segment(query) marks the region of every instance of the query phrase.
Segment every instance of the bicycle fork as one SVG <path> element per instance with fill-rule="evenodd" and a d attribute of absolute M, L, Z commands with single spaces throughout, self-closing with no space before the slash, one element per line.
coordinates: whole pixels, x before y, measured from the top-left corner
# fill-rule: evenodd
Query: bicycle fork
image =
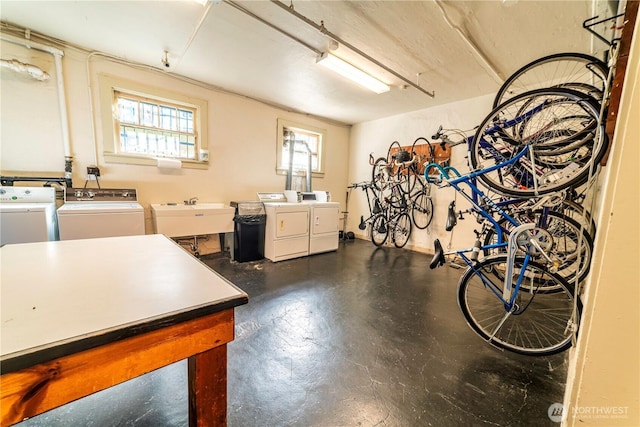
<path fill-rule="evenodd" d="M 513 314 L 515 306 L 515 299 L 522 283 L 525 277 L 526 268 L 529 259 L 529 255 L 525 255 L 525 260 L 515 286 L 515 292 L 512 292 L 513 286 L 513 273 L 516 255 L 518 248 L 518 236 L 523 233 L 527 233 L 530 230 L 534 229 L 536 225 L 533 223 L 526 223 L 518 226 L 510 233 L 508 241 L 507 252 L 507 263 L 506 265 L 502 299 L 506 302 L 505 306 L 506 312 L 502 319 L 498 323 L 489 337 L 489 342 L 493 339 L 507 319 Z M 548 259 L 548 257 L 537 242 L 530 240 L 529 242 Z"/>

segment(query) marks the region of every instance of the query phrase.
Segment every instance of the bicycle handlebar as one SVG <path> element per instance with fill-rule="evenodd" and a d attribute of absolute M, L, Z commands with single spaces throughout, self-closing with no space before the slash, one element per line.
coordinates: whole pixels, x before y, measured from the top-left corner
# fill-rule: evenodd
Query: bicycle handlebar
<path fill-rule="evenodd" d="M 442 149 L 445 149 L 446 143 L 451 147 L 470 142 L 468 141 L 474 137 L 467 137 L 464 131 L 456 129 L 443 129 L 441 124 L 435 134 L 430 137 L 434 140 L 440 140 L 440 145 Z M 452 141 L 449 136 L 449 134 L 455 134 L 461 137 L 461 139 L 457 141 Z"/>
<path fill-rule="evenodd" d="M 413 155 L 411 159 L 411 160 L 404 162 L 399 162 L 394 159 L 393 162 L 395 166 L 409 166 L 412 164 L 416 163 L 418 159 L 418 156 L 414 154 Z"/>
<path fill-rule="evenodd" d="M 434 140 L 436 140 L 442 138 L 443 134 L 442 133 L 443 128 L 441 124 L 435 134 L 430 137 Z"/>
<path fill-rule="evenodd" d="M 364 182 L 357 183 L 353 183 L 346 188 L 361 188 L 366 189 L 367 187 L 371 187 L 371 183 L 367 181 L 362 181 Z"/>
<path fill-rule="evenodd" d="M 437 163 L 430 163 L 425 166 L 424 176 L 426 181 L 433 183 L 438 183 L 444 180 L 448 180 L 452 178 L 449 174 L 449 172 L 455 173 L 456 177 L 460 177 L 462 175 L 454 167 L 448 166 L 444 167 Z M 439 174 L 439 181 L 432 177 L 428 174 L 429 170 L 434 167 L 438 170 Z"/>

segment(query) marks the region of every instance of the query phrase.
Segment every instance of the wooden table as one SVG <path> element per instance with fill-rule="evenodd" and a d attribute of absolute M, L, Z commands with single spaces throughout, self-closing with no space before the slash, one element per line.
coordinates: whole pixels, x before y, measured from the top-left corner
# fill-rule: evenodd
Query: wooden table
<path fill-rule="evenodd" d="M 226 425 L 226 367 L 227 357 L 226 344 L 234 339 L 234 307 L 247 303 L 248 295 L 223 278 L 163 235 L 137 236 L 8 245 L 0 248 L 1 275 L 0 426 L 7 426 L 188 357 L 189 418 L 191 426 L 211 426 Z"/>

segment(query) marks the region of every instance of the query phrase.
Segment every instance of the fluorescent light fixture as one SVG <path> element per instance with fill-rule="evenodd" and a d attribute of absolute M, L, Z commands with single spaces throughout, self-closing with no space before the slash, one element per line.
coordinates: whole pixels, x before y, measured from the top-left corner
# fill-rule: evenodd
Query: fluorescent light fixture
<path fill-rule="evenodd" d="M 200 4 L 204 6 L 205 5 L 210 2 L 213 4 L 219 4 L 224 0 L 192 0 L 195 2 Z"/>
<path fill-rule="evenodd" d="M 326 52 L 322 52 L 318 57 L 316 62 L 320 64 L 374 92 L 378 94 L 389 91 L 391 87 L 387 85 L 359 69 L 339 58 Z"/>

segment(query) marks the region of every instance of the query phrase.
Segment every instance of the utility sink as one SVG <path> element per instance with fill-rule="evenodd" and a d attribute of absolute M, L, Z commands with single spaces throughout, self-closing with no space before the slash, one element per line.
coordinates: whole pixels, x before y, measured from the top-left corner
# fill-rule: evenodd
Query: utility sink
<path fill-rule="evenodd" d="M 233 220 L 235 209 L 220 203 L 198 203 L 193 205 L 177 204 L 151 204 L 151 209 L 155 232 L 159 234 L 163 234 L 169 237 L 181 237 L 234 232 L 234 226 Z"/>

